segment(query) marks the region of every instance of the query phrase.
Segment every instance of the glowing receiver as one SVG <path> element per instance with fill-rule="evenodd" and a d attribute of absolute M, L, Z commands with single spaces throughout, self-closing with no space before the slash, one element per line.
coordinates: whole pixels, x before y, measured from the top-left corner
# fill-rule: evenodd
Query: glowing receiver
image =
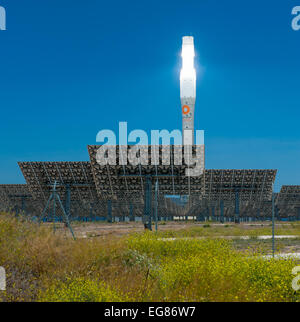
<path fill-rule="evenodd" d="M 182 50 L 182 68 L 180 74 L 180 94 L 182 110 L 183 128 L 183 144 L 188 145 L 194 144 L 194 113 L 196 94 L 196 72 L 194 66 L 194 58 L 195 54 L 194 47 L 194 41 L 193 37 L 187 36 L 183 37 Z"/>

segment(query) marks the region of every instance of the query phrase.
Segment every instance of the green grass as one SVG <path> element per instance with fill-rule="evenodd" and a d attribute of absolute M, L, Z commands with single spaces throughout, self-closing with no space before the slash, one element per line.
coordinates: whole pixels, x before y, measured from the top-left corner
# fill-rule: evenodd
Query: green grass
<path fill-rule="evenodd" d="M 291 273 L 293 267 L 300 264 L 294 260 L 266 260 L 261 257 L 263 251 L 258 247 L 263 244 L 268 245 L 267 241 L 261 242 L 254 238 L 251 242 L 257 243 L 257 247 L 247 247 L 247 241 L 242 241 L 243 245 L 237 241 L 209 238 L 215 235 L 225 235 L 244 234 L 243 229 L 234 226 L 226 227 L 192 227 L 185 230 L 154 233 L 150 232 L 137 233 L 118 238 L 111 236 L 103 238 L 95 237 L 73 240 L 62 234 L 53 234 L 51 227 L 42 226 L 23 220 L 18 220 L 7 214 L 0 214 L 0 265 L 5 267 L 7 274 L 7 292 L 0 292 L 0 301 L 208 301 L 300 301 L 300 294 L 291 288 L 291 283 L 294 276 Z M 203 239 L 179 239 L 170 241 L 162 240 L 161 236 L 207 236 Z M 268 227 L 261 227 L 259 231 L 271 229 Z M 298 230 L 298 225 L 296 227 L 287 229 Z M 242 251 L 238 248 L 242 246 Z"/>
<path fill-rule="evenodd" d="M 160 237 L 207 237 L 230 236 L 248 236 L 271 235 L 272 233 L 272 228 L 269 224 L 265 224 L 260 226 L 244 225 L 227 225 L 229 224 L 221 225 L 215 225 L 209 224 L 199 225 L 199 224 L 194 226 L 177 230 L 169 231 L 159 231 Z M 300 223 L 288 224 L 280 224 L 276 223 L 276 235 L 296 235 L 300 237 Z"/>

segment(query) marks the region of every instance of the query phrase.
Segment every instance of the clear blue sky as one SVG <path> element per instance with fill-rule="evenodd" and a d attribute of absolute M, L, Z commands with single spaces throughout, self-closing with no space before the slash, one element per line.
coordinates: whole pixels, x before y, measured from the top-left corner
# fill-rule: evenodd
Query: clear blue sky
<path fill-rule="evenodd" d="M 278 184 L 300 184 L 300 32 L 291 30 L 292 7 L 300 4 L 300 0 L 253 1 L 175 0 L 128 1 L 72 0 L 0 0 L 0 4 L 7 9 L 7 31 L 0 31 L 0 96 L 1 116 L 0 183 L 22 183 L 24 181 L 16 161 L 41 161 L 88 160 L 87 144 L 95 144 L 96 133 L 102 129 L 117 129 L 118 121 L 128 121 L 129 130 L 139 128 L 144 130 L 181 128 L 181 114 L 179 94 L 179 81 L 181 36 L 193 34 L 195 41 L 198 79 L 195 128 L 205 130 L 206 168 L 278 168 Z"/>

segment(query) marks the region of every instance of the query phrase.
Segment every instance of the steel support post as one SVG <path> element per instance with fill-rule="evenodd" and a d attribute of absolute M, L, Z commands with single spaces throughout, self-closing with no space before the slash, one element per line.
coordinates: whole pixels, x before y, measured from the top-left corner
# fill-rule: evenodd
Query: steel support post
<path fill-rule="evenodd" d="M 239 191 L 240 190 L 236 189 L 235 194 L 235 223 L 240 223 L 240 215 L 239 211 L 240 213 L 239 204 Z"/>
<path fill-rule="evenodd" d="M 277 205 L 275 205 L 275 220 L 279 220 L 279 209 Z"/>
<path fill-rule="evenodd" d="M 152 230 L 152 188 L 152 183 L 151 178 L 150 176 L 146 176 L 145 194 L 145 198 L 144 217 L 144 224 L 146 229 Z"/>
<path fill-rule="evenodd" d="M 212 217 L 212 221 L 216 220 L 215 219 L 215 208 L 213 205 L 211 209 Z"/>
<path fill-rule="evenodd" d="M 94 209 L 94 203 L 90 203 L 90 215 L 89 213 L 90 218 L 93 218 L 94 216 L 94 221 L 96 221 L 96 213 L 95 216 L 93 211 Z"/>
<path fill-rule="evenodd" d="M 158 179 L 155 184 L 155 231 L 159 230 L 158 229 Z"/>
<path fill-rule="evenodd" d="M 65 212 L 68 217 L 70 217 L 70 213 L 71 199 L 71 188 L 69 184 L 68 184 L 64 187 L 66 188 L 65 199 Z"/>
<path fill-rule="evenodd" d="M 275 252 L 275 193 L 272 192 L 272 254 L 274 258 Z"/>
<path fill-rule="evenodd" d="M 93 213 L 93 207 L 91 203 L 90 206 L 90 211 L 89 215 L 92 219 Z"/>
<path fill-rule="evenodd" d="M 133 210 L 133 205 L 134 204 L 130 203 L 130 221 L 135 221 Z"/>
<path fill-rule="evenodd" d="M 54 186 L 53 191 L 53 230 L 55 233 L 56 229 L 56 223 L 55 225 L 56 217 L 56 186 Z"/>
<path fill-rule="evenodd" d="M 210 208 L 208 206 L 206 209 L 206 214 L 208 222 L 209 221 L 211 220 L 210 212 Z"/>
<path fill-rule="evenodd" d="M 112 221 L 112 202 L 113 201 L 109 200 L 107 202 L 107 211 L 108 209 L 107 216 L 107 220 L 110 224 Z"/>
<path fill-rule="evenodd" d="M 224 223 L 224 202 L 222 199 L 220 202 L 220 222 L 223 223 Z"/>
<path fill-rule="evenodd" d="M 257 215 L 256 213 L 257 220 L 255 221 L 259 221 L 260 219 L 260 209 L 257 209 Z"/>
<path fill-rule="evenodd" d="M 21 210 L 23 214 L 25 214 L 26 206 L 26 201 L 25 197 L 22 197 L 21 202 Z"/>

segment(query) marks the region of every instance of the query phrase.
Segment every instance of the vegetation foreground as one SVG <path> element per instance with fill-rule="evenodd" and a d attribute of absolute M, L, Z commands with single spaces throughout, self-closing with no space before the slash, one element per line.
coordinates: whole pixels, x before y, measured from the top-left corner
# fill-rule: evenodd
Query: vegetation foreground
<path fill-rule="evenodd" d="M 0 214 L 0 265 L 6 269 L 7 277 L 7 291 L 0 291 L 0 301 L 300 301 L 300 291 L 295 292 L 291 285 L 293 277 L 292 269 L 300 263 L 295 260 L 264 259 L 259 252 L 235 250 L 231 241 L 222 239 L 185 239 L 163 240 L 160 235 L 152 232 L 138 233 L 116 238 L 112 236 L 92 238 L 83 238 L 75 241 L 61 234 L 53 234 L 52 229 L 21 219 L 16 219 L 6 214 Z"/>

